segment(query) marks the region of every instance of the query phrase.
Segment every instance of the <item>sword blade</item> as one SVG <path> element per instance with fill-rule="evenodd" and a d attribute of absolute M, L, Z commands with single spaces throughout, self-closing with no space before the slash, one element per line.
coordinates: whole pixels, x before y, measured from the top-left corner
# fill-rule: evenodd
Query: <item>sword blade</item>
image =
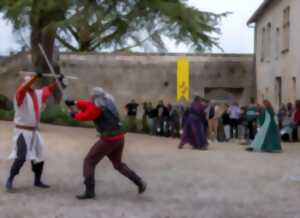
<path fill-rule="evenodd" d="M 64 100 L 66 99 L 66 98 L 63 87 L 62 86 L 59 80 L 58 79 L 57 74 L 55 72 L 53 67 L 50 62 L 44 49 L 41 44 L 38 44 L 40 50 L 47 64 L 49 69 L 55 80 L 60 91 L 62 95 Z"/>
<path fill-rule="evenodd" d="M 70 76 L 66 75 L 65 78 L 72 80 L 79 80 L 79 78 L 78 77 Z M 51 78 L 55 77 L 59 78 L 59 75 L 54 76 L 51 74 L 52 75 L 48 74 L 44 74 L 43 77 L 47 77 Z"/>
<path fill-rule="evenodd" d="M 36 72 L 26 71 L 21 71 L 20 74 L 22 76 L 27 76 L 25 75 L 32 76 L 36 75 Z M 54 75 L 50 74 L 44 74 L 41 76 L 45 77 L 52 78 L 56 77 L 59 78 L 59 75 L 52 76 Z M 65 78 L 73 80 L 79 80 L 79 78 L 78 77 L 66 75 Z"/>

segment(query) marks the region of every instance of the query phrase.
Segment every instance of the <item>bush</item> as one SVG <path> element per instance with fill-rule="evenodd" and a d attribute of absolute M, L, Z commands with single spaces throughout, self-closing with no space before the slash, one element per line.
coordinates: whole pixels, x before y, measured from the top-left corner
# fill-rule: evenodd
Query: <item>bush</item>
<path fill-rule="evenodd" d="M 148 133 L 149 131 L 150 130 L 145 130 L 144 128 L 143 119 L 136 119 L 136 127 L 137 127 L 136 131 L 135 131 L 132 133 Z M 127 132 L 132 132 L 129 126 L 130 126 L 129 123 L 129 121 L 127 117 L 122 119 L 123 129 Z"/>
<path fill-rule="evenodd" d="M 121 120 L 123 127 L 123 129 L 127 132 L 129 128 L 127 127 L 129 126 L 128 123 L 128 119 L 125 119 Z"/>
<path fill-rule="evenodd" d="M 94 124 L 91 122 L 80 122 L 73 119 L 65 109 L 58 105 L 53 105 L 55 106 L 46 107 L 46 108 L 41 114 L 41 122 L 44 123 L 59 125 L 67 126 L 84 127 L 93 128 Z M 11 121 L 13 120 L 14 116 L 14 111 L 12 110 L 6 110 L 0 109 L 0 120 Z M 143 133 L 142 124 L 142 120 L 138 119 L 137 120 L 137 132 L 139 133 Z M 123 127 L 125 131 L 128 131 L 128 121 L 127 119 L 123 119 Z"/>
<path fill-rule="evenodd" d="M 14 115 L 14 111 L 12 110 L 6 110 L 0 109 L 0 120 L 11 121 L 13 120 Z"/>
<path fill-rule="evenodd" d="M 5 110 L 13 110 L 13 102 L 8 98 L 4 95 L 0 94 L 0 109 Z"/>
<path fill-rule="evenodd" d="M 93 123 L 89 122 L 85 122 L 85 123 L 77 121 L 70 117 L 67 111 L 62 109 L 61 107 L 56 105 L 56 106 L 47 107 L 41 114 L 41 122 L 46 123 L 58 125 L 71 126 L 91 127 L 94 127 Z M 14 116 L 14 111 L 12 110 L 6 110 L 0 109 L 0 120 L 11 121 L 13 120 Z"/>

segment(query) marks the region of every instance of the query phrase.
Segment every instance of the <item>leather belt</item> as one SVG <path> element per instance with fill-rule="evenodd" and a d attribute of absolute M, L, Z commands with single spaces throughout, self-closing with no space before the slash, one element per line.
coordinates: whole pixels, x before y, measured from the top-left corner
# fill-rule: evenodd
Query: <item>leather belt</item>
<path fill-rule="evenodd" d="M 38 130 L 38 127 L 25 126 L 21 125 L 16 125 L 15 127 L 19 129 L 29 130 L 30 131 L 34 131 Z"/>

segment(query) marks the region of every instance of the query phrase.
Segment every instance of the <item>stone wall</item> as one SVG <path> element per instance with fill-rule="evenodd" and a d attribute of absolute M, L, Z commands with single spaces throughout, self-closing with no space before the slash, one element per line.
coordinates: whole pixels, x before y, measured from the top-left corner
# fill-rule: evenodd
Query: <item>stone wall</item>
<path fill-rule="evenodd" d="M 30 60 L 30 56 L 26 53 L 19 53 L 19 54 L 0 60 L 0 94 L 4 95 L 12 99 L 15 93 L 17 87 L 21 80 L 19 73 L 19 71 L 26 68 L 30 68 L 31 64 Z"/>
<path fill-rule="evenodd" d="M 62 70 L 64 74 L 78 77 L 81 80 L 75 80 L 71 81 L 67 92 L 70 97 L 87 97 L 88 93 L 92 86 L 100 86 L 106 89 L 115 96 L 119 106 L 122 106 L 132 99 L 136 99 L 137 102 L 151 101 L 155 103 L 161 99 L 168 103 L 176 103 L 176 60 L 184 54 L 140 54 L 136 53 L 130 54 L 105 54 L 83 53 L 68 53 L 61 55 L 60 59 Z M 249 98 L 255 96 L 255 76 L 253 70 L 253 55 L 209 54 L 186 54 L 190 61 L 191 96 L 198 94 L 199 95 L 219 100 L 228 101 L 238 100 L 242 104 L 248 103 Z M 25 66 L 30 67 L 30 55 L 23 54 L 0 63 L 0 93 L 12 97 L 18 82 L 18 76 L 17 71 Z"/>

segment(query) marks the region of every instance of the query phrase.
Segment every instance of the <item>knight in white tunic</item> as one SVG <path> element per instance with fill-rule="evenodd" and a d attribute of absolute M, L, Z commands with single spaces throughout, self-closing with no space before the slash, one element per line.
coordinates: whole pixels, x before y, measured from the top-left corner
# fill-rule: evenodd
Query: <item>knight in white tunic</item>
<path fill-rule="evenodd" d="M 11 167 L 9 176 L 6 183 L 6 191 L 11 192 L 13 188 L 13 183 L 15 176 L 19 174 L 20 170 L 24 164 L 26 160 L 31 160 L 32 170 L 34 174 L 34 186 L 42 188 L 50 188 L 40 180 L 43 172 L 46 149 L 46 147 L 39 131 L 40 116 L 43 104 L 53 92 L 56 86 L 54 83 L 41 89 L 33 89 L 31 85 L 41 76 L 37 75 L 38 76 L 26 76 L 22 84 L 18 88 L 16 94 L 14 103 L 15 105 L 15 114 L 14 121 L 15 127 L 13 131 L 13 136 L 12 151 L 9 157 L 9 159 L 15 160 L 14 161 Z"/>

